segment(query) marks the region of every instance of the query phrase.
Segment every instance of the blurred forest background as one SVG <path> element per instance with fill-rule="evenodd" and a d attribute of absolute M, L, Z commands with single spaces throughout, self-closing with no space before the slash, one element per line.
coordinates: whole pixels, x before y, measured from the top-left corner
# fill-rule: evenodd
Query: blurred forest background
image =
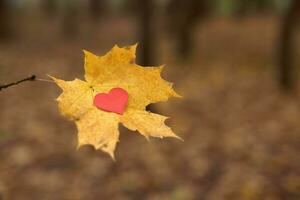
<path fill-rule="evenodd" d="M 299 94 L 300 42 L 300 0 L 287 0 L 0 0 L 0 84 L 15 81 L 32 74 L 45 79 L 47 74 L 68 80 L 83 77 L 83 48 L 100 55 L 105 53 L 114 45 L 126 46 L 139 42 L 137 63 L 144 65 L 167 64 L 163 76 L 174 83 L 175 88 L 185 98 L 155 105 L 152 109 L 161 114 L 171 116 L 167 123 L 186 141 L 182 142 L 174 139 L 153 139 L 149 142 L 139 134 L 133 133 L 120 126 L 121 136 L 116 152 L 117 162 L 113 162 L 107 155 L 88 146 L 76 150 L 76 126 L 59 115 L 55 100 L 61 91 L 53 84 L 45 82 L 29 82 L 0 91 L 0 200 L 11 200 L 54 199 L 79 200 L 84 199 L 151 200 L 300 200 L 300 98 Z"/>

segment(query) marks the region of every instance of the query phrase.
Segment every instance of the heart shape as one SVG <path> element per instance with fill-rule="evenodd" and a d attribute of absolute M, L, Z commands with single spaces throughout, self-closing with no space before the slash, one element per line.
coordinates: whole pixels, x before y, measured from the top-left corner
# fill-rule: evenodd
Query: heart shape
<path fill-rule="evenodd" d="M 121 88 L 114 88 L 110 90 L 108 94 L 104 93 L 98 93 L 94 98 L 93 104 L 99 109 L 104 110 L 102 111 L 113 112 L 119 114 L 123 114 L 127 105 L 128 99 L 128 95 L 127 91 Z"/>

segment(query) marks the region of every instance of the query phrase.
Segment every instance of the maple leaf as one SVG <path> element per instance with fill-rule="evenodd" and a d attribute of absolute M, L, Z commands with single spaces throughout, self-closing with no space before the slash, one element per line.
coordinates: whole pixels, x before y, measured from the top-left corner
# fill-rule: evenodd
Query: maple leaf
<path fill-rule="evenodd" d="M 135 54 L 137 45 L 122 48 L 115 46 L 106 55 L 99 57 L 87 51 L 84 51 L 85 57 L 85 81 L 77 79 L 70 81 L 66 81 L 51 77 L 63 91 L 57 99 L 60 111 L 64 115 L 75 122 L 78 130 L 78 147 L 87 144 L 93 145 L 96 149 L 100 149 L 108 153 L 114 160 L 114 151 L 119 138 L 118 124 L 121 123 L 130 130 L 138 131 L 148 139 L 149 136 L 160 137 L 172 137 L 179 138 L 165 123 L 167 117 L 152 113 L 145 110 L 146 106 L 149 104 L 168 100 L 169 97 L 181 97 L 172 88 L 172 84 L 162 79 L 160 75 L 163 67 L 144 67 L 140 66 L 135 63 Z M 107 112 L 96 107 L 93 103 L 95 96 L 100 93 L 107 93 L 114 88 L 121 88 L 128 93 L 128 103 L 123 113 Z"/>

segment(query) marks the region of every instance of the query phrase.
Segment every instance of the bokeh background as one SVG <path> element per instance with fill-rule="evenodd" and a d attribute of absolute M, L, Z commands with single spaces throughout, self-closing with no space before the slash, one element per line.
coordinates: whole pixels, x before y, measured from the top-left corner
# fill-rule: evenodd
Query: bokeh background
<path fill-rule="evenodd" d="M 300 0 L 286 0 L 0 0 L 0 84 L 12 82 L 34 74 L 39 78 L 48 79 L 47 74 L 67 80 L 83 77 L 83 48 L 102 56 L 115 45 L 124 46 L 138 43 L 138 63 L 142 65 L 166 65 L 163 77 L 175 83 L 174 87 L 184 98 L 171 100 L 167 103 L 159 103 L 149 109 L 172 118 L 167 122 L 185 142 L 173 139 L 153 139 L 149 142 L 143 137 L 120 126 L 121 134 L 116 153 L 116 163 L 107 155 L 88 146 L 76 150 L 77 132 L 75 125 L 60 115 L 55 99 L 62 91 L 52 82 L 31 81 L 0 91 L 0 200 L 7 200 L 156 200 L 300 200 L 300 97 L 299 85 L 300 47 Z"/>

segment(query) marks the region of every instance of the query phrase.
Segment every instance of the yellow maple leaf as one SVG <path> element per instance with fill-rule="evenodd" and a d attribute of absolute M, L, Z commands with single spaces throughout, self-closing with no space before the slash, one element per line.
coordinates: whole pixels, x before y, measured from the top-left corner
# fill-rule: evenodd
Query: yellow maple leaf
<path fill-rule="evenodd" d="M 172 88 L 172 84 L 162 79 L 160 75 L 163 67 L 144 67 L 140 66 L 135 63 L 135 53 L 137 45 L 121 48 L 115 45 L 112 50 L 102 57 L 99 57 L 85 50 L 85 81 L 77 79 L 70 81 L 66 81 L 51 77 L 63 91 L 57 99 L 61 113 L 75 122 L 78 130 L 78 147 L 87 144 L 93 145 L 96 149 L 100 149 L 108 153 L 114 160 L 114 152 L 119 136 L 118 125 L 121 123 L 130 130 L 138 131 L 147 138 L 150 136 L 159 137 L 172 137 L 179 138 L 165 123 L 166 117 L 146 111 L 145 108 L 149 104 L 168 100 L 169 97 L 181 97 Z M 93 103 L 96 94 L 109 92 L 113 88 L 121 88 L 128 92 L 128 102 L 123 114 L 119 114 L 102 110 L 96 107 Z"/>

